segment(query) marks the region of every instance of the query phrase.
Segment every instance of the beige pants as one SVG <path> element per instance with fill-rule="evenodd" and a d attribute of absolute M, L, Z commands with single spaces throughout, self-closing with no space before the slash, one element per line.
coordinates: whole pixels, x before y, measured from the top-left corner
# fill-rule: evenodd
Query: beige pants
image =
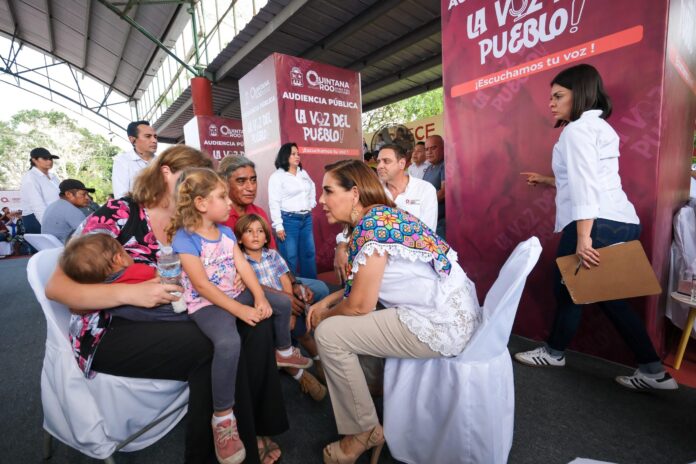
<path fill-rule="evenodd" d="M 338 431 L 342 435 L 350 435 L 368 431 L 380 423 L 357 355 L 366 355 L 385 358 L 429 358 L 442 356 L 422 342 L 399 320 L 396 310 L 392 308 L 372 312 L 362 316 L 335 316 L 325 319 L 315 331 L 315 336 L 326 377 Z"/>

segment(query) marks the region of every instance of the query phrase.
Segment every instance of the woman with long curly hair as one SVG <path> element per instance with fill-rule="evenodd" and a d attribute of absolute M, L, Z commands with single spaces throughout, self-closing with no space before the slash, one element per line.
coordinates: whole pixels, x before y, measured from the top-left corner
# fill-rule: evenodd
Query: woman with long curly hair
<path fill-rule="evenodd" d="M 215 459 L 210 417 L 213 411 L 211 376 L 213 350 L 210 341 L 193 322 L 132 321 L 110 315 L 108 309 L 123 305 L 151 308 L 177 299 L 171 292 L 181 291 L 180 287 L 152 281 L 135 284 L 81 284 L 70 279 L 58 266 L 46 287 L 46 296 L 70 307 L 74 313 L 71 323 L 71 338 L 79 367 L 88 375 L 98 372 L 127 377 L 178 380 L 188 382 L 189 392 L 184 461 L 188 463 L 207 463 Z M 157 267 L 157 253 L 168 240 L 165 230 L 175 213 L 175 184 L 186 167 L 213 167 L 210 159 L 198 150 L 180 144 L 166 150 L 141 172 L 134 185 L 132 196 L 111 200 L 88 219 L 81 233 L 106 232 L 116 238 L 136 262 Z M 273 331 L 270 321 L 262 321 L 253 327 L 241 323 L 238 327 L 241 343 L 241 352 L 237 374 L 235 410 L 240 436 L 247 450 L 257 446 L 257 434 L 261 436 L 280 434 L 288 428 L 273 351 Z M 259 462 L 259 454 L 249 453 L 247 462 Z"/>

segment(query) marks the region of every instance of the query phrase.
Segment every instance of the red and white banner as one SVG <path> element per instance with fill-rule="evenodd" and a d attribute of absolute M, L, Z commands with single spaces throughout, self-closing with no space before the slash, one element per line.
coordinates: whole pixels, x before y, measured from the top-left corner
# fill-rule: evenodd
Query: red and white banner
<path fill-rule="evenodd" d="M 353 71 L 290 56 L 274 53 L 239 80 L 241 109 L 246 153 L 256 164 L 259 185 L 257 203 L 264 208 L 268 208 L 267 187 L 268 178 L 275 169 L 274 163 L 278 150 L 283 143 L 292 142 L 297 143 L 303 166 L 317 186 L 317 199 L 320 194 L 325 165 L 346 158 L 362 159 L 361 98 L 360 75 Z M 333 251 L 337 226 L 329 227 L 323 214 L 318 207 L 314 212 L 314 235 L 317 252 L 319 271 L 332 269 Z"/>
<path fill-rule="evenodd" d="M 15 211 L 21 209 L 21 200 L 20 191 L 0 191 L 0 209 L 5 207 L 9 207 L 11 211 Z"/>
<path fill-rule="evenodd" d="M 585 62 L 598 68 L 613 104 L 613 113 L 608 121 L 621 137 L 620 171 L 624 190 L 636 207 L 643 227 L 641 240 L 665 289 L 673 212 L 686 197 L 696 103 L 693 81 L 696 74 L 696 2 L 692 0 L 482 0 L 476 1 L 442 0 L 443 75 L 445 99 L 445 150 L 447 189 L 447 218 L 447 236 L 483 299 L 511 250 L 521 241 L 533 235 L 540 237 L 545 253 L 528 280 L 513 329 L 517 333 L 540 340 L 549 334 L 555 311 L 552 280 L 558 235 L 553 233 L 555 209 L 554 189 L 530 188 L 519 173 L 529 171 L 551 174 L 551 152 L 561 130 L 556 129 L 548 107 L 551 80 L 562 69 Z M 583 323 L 572 347 L 625 362 L 634 361 L 618 334 L 599 311 L 589 307 L 583 310 Z M 652 337 L 659 346 L 663 338 L 663 308 L 657 296 L 636 301 Z"/>
<path fill-rule="evenodd" d="M 245 152 L 242 125 L 240 120 L 215 116 L 194 116 L 189 122 L 184 125 L 184 135 L 186 144 L 201 150 L 209 155 L 216 166 L 221 159 L 228 156 L 244 156 Z"/>

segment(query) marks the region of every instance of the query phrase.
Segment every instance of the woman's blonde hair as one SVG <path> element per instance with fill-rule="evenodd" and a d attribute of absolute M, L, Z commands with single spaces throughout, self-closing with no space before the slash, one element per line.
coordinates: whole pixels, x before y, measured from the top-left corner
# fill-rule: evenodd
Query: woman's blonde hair
<path fill-rule="evenodd" d="M 186 168 L 212 168 L 212 160 L 200 151 L 189 146 L 183 145 L 177 145 L 169 148 L 153 159 L 147 167 L 142 170 L 135 180 L 130 196 L 135 202 L 144 207 L 156 207 L 163 199 L 167 199 L 168 192 L 165 180 L 161 172 L 161 168 L 166 166 L 174 173 Z"/>
<path fill-rule="evenodd" d="M 192 168 L 184 170 L 177 183 L 175 194 L 176 202 L 176 211 L 165 231 L 170 242 L 178 229 L 183 228 L 188 231 L 194 230 L 202 224 L 202 217 L 201 212 L 195 207 L 195 201 L 197 197 L 205 198 L 220 185 L 227 191 L 227 187 L 225 183 L 212 169 L 206 168 Z"/>

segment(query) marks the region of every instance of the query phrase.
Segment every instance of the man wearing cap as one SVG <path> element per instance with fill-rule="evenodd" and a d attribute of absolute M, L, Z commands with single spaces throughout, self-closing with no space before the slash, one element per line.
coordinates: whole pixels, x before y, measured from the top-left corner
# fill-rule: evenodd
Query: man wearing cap
<path fill-rule="evenodd" d="M 22 217 L 25 233 L 40 233 L 42 220 L 46 207 L 59 198 L 59 179 L 49 171 L 53 166 L 53 160 L 60 157 L 51 154 L 46 148 L 33 148 L 30 154 L 30 170 L 22 176 L 20 187 Z"/>
<path fill-rule="evenodd" d="M 46 208 L 41 228 L 41 233 L 55 235 L 61 242 L 65 242 L 75 229 L 82 223 L 86 216 L 81 209 L 89 204 L 89 198 L 88 193 L 94 193 L 94 188 L 86 188 L 84 184 L 80 181 L 75 179 L 66 179 L 59 184 L 59 199 L 52 203 Z"/>
<path fill-rule="evenodd" d="M 157 149 L 158 139 L 156 132 L 150 125 L 148 121 L 133 121 L 127 127 L 127 132 L 128 138 L 133 147 L 132 149 L 121 153 L 114 158 L 112 173 L 112 183 L 113 193 L 115 198 L 121 198 L 131 191 L 135 178 L 143 168 L 145 168 L 154 157 Z"/>

